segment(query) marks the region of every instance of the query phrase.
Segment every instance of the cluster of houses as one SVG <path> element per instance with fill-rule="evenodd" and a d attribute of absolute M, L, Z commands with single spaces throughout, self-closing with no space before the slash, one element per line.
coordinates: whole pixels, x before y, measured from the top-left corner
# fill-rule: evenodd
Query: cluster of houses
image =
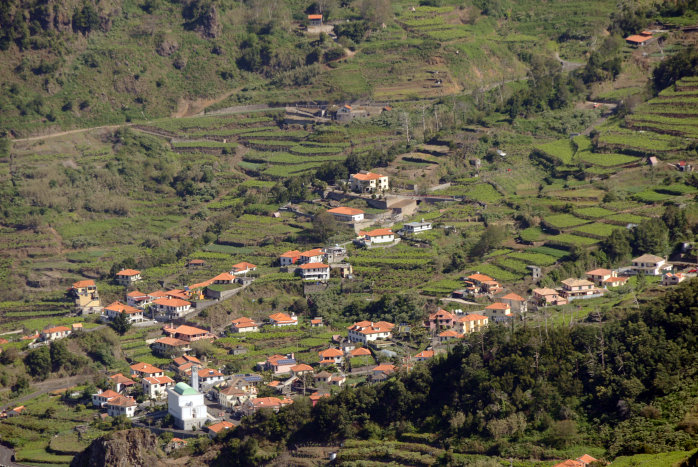
<path fill-rule="evenodd" d="M 452 313 L 441 308 L 437 312 L 430 314 L 423 324 L 425 328 L 435 334 L 435 343 L 443 343 L 455 339 L 462 338 L 471 333 L 483 330 L 489 324 L 489 317 L 475 313 L 466 314 L 460 313 Z M 420 355 L 418 360 L 423 359 L 425 355 Z"/>
<path fill-rule="evenodd" d="M 279 264 L 282 269 L 288 271 L 292 270 L 305 280 L 316 281 L 327 281 L 330 277 L 331 264 L 336 264 L 343 276 L 352 272 L 350 266 L 341 262 L 346 258 L 347 253 L 345 248 L 337 245 L 333 247 L 316 248 L 302 252 L 295 250 L 286 251 L 279 256 Z"/>
<path fill-rule="evenodd" d="M 47 328 L 33 334 L 22 336 L 21 340 L 30 341 L 29 348 L 34 348 L 47 345 L 54 341 L 65 338 L 75 332 L 83 330 L 83 323 L 74 323 L 69 326 L 56 326 Z M 2 339 L 1 343 L 6 343 L 9 341 Z"/>

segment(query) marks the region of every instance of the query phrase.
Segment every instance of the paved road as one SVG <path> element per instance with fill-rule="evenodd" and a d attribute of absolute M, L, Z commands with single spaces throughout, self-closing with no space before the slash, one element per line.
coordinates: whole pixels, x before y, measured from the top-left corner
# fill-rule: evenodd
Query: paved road
<path fill-rule="evenodd" d="M 10 448 L 0 444 L 0 466 L 15 467 L 26 467 L 22 464 L 13 462 L 14 454 L 14 450 Z"/>

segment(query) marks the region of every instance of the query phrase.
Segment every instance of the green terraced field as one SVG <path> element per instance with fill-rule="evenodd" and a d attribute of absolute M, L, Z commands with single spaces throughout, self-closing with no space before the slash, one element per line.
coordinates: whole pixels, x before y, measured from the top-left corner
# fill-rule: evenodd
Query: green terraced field
<path fill-rule="evenodd" d="M 620 227 L 609 224 L 601 223 L 593 223 L 591 224 L 583 225 L 579 227 L 572 229 L 574 233 L 588 234 L 596 238 L 604 238 L 609 236 L 612 232 Z"/>
<path fill-rule="evenodd" d="M 575 153 L 575 148 L 568 138 L 563 139 L 543 144 L 537 145 L 536 148 L 549 155 L 556 158 L 564 164 L 568 164 L 572 162 L 572 159 Z"/>
<path fill-rule="evenodd" d="M 570 234 L 561 234 L 551 238 L 549 241 L 554 244 L 558 244 L 566 246 L 575 246 L 584 247 L 593 245 L 599 242 L 598 240 L 586 237 L 581 237 L 576 235 Z"/>
<path fill-rule="evenodd" d="M 587 208 L 582 208 L 574 210 L 574 214 L 584 218 L 600 218 L 615 214 L 613 211 L 599 207 L 585 207 Z"/>
<path fill-rule="evenodd" d="M 547 216 L 543 219 L 545 223 L 555 228 L 559 229 L 563 229 L 580 225 L 588 222 L 587 220 L 581 219 L 570 214 L 559 214 Z"/>

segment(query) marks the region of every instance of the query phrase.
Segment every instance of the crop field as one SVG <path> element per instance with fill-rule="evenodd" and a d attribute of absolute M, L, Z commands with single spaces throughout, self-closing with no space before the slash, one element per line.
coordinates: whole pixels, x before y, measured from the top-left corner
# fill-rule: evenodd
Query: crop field
<path fill-rule="evenodd" d="M 638 200 L 647 203 L 655 203 L 660 202 L 667 201 L 673 198 L 673 196 L 668 194 L 662 193 L 652 189 L 648 189 L 634 194 L 634 197 Z"/>
<path fill-rule="evenodd" d="M 614 211 L 595 206 L 593 207 L 589 207 L 576 209 L 574 212 L 575 215 L 584 218 L 589 218 L 593 219 L 606 217 L 615 214 Z"/>
<path fill-rule="evenodd" d="M 595 238 L 604 238 L 609 236 L 615 230 L 619 228 L 618 226 L 614 226 L 610 224 L 600 223 L 593 223 L 580 226 L 573 229 L 573 232 L 577 234 L 585 234 L 591 236 Z"/>
<path fill-rule="evenodd" d="M 524 262 L 528 264 L 540 266 L 549 266 L 557 262 L 559 258 L 538 252 L 534 252 L 530 250 L 523 252 L 515 252 L 508 255 L 509 258 L 513 258 Z"/>
<path fill-rule="evenodd" d="M 543 219 L 545 223 L 557 229 L 565 229 L 571 227 L 577 226 L 588 222 L 587 220 L 581 219 L 570 214 L 558 214 L 554 215 L 547 216 Z"/>
<path fill-rule="evenodd" d="M 469 270 L 472 274 L 479 270 L 480 273 L 488 275 L 496 280 L 501 281 L 516 281 L 522 278 L 525 273 L 517 273 L 509 271 L 499 267 L 494 264 L 482 263 L 469 268 Z"/>
<path fill-rule="evenodd" d="M 480 183 L 468 189 L 464 194 L 467 198 L 486 203 L 494 203 L 502 199 L 502 195 L 491 185 L 486 183 Z"/>
<path fill-rule="evenodd" d="M 605 221 L 619 225 L 626 225 L 631 223 L 638 224 L 647 219 L 647 217 L 637 215 L 628 213 L 619 213 L 605 218 Z"/>
<path fill-rule="evenodd" d="M 637 162 L 639 158 L 623 154 L 601 153 L 594 153 L 585 151 L 581 151 L 576 154 L 576 159 L 582 162 L 585 162 L 593 165 L 597 165 L 603 167 L 613 167 Z"/>
<path fill-rule="evenodd" d="M 547 236 L 539 226 L 533 226 L 535 227 L 530 227 L 523 230 L 519 232 L 519 236 L 523 241 L 528 242 L 535 242 L 544 240 Z"/>
<path fill-rule="evenodd" d="M 557 159 L 564 164 L 571 164 L 575 152 L 575 148 L 572 143 L 568 138 L 559 140 L 537 145 L 536 148 L 541 151 Z"/>
<path fill-rule="evenodd" d="M 550 238 L 549 242 L 552 244 L 557 244 L 570 247 L 585 247 L 593 245 L 599 242 L 598 240 L 591 238 L 587 237 L 583 237 L 571 234 L 564 233 Z"/>
<path fill-rule="evenodd" d="M 542 246 L 538 247 L 534 247 L 526 251 L 532 253 L 537 253 L 552 257 L 558 260 L 568 256 L 569 252 L 565 250 L 554 248 L 547 246 Z"/>
<path fill-rule="evenodd" d="M 218 238 L 218 243 L 237 246 L 243 246 L 258 245 L 269 239 L 280 239 L 284 238 L 290 234 L 301 232 L 300 228 L 287 225 L 281 219 L 245 214 L 243 214 L 235 226 L 221 233 Z"/>
<path fill-rule="evenodd" d="M 522 277 L 529 272 L 528 268 L 526 267 L 528 263 L 517 260 L 508 256 L 503 257 L 499 257 L 494 260 L 494 265 L 501 268 L 514 273 Z"/>

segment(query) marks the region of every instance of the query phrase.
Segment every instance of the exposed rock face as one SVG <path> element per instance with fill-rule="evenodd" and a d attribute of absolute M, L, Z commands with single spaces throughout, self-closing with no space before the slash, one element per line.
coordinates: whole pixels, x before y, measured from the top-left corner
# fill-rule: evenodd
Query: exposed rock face
<path fill-rule="evenodd" d="M 104 466 L 115 467 L 129 467 L 136 466 L 163 467 L 168 465 L 160 459 L 157 436 L 145 429 L 129 429 L 115 432 L 94 440 L 86 450 L 76 456 L 71 463 L 71 467 L 100 467 Z"/>

